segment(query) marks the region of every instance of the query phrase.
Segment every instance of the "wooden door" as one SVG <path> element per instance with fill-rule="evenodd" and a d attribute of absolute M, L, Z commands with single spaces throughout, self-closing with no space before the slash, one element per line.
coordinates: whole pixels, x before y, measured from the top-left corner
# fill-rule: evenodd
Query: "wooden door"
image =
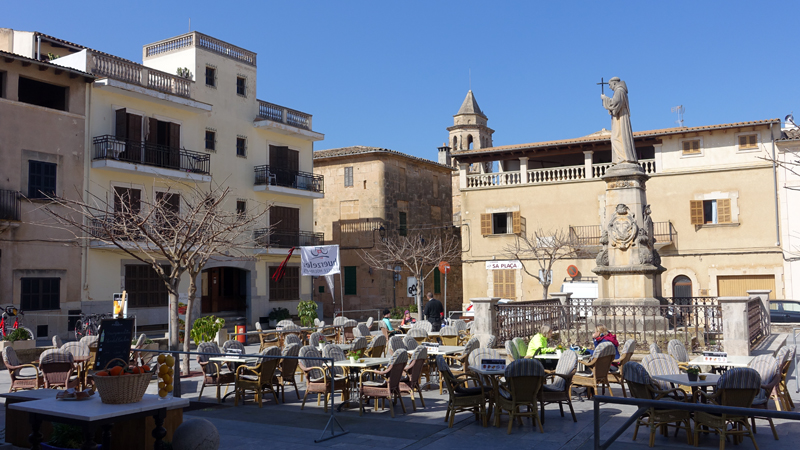
<path fill-rule="evenodd" d="M 288 248 L 299 245 L 299 208 L 291 208 L 274 206 L 270 208 L 270 225 L 274 230 L 270 238 L 270 245 L 284 248 Z"/>
<path fill-rule="evenodd" d="M 775 280 L 774 275 L 739 275 L 737 276 L 717 276 L 718 297 L 744 297 L 748 296 L 747 290 L 770 290 L 769 299 L 775 299 Z"/>

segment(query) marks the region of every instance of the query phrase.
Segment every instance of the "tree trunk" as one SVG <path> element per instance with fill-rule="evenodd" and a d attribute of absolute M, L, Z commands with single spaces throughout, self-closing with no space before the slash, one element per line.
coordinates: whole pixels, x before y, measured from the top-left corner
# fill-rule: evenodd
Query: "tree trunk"
<path fill-rule="evenodd" d="M 169 350 L 179 350 L 179 332 L 178 309 L 177 281 L 172 281 L 169 296 L 169 306 L 168 304 L 169 312 Z"/>
<path fill-rule="evenodd" d="M 543 284 L 543 299 L 547 299 L 548 297 L 549 284 Z"/>
<path fill-rule="evenodd" d="M 197 289 L 196 282 L 196 274 L 190 273 L 187 304 L 187 308 L 185 317 L 186 325 L 185 338 L 183 346 L 183 352 L 189 352 L 190 348 L 190 335 L 192 324 L 193 324 L 192 311 Z M 183 374 L 188 375 L 190 370 L 190 363 L 191 357 L 187 353 L 184 357 L 181 368 Z"/>

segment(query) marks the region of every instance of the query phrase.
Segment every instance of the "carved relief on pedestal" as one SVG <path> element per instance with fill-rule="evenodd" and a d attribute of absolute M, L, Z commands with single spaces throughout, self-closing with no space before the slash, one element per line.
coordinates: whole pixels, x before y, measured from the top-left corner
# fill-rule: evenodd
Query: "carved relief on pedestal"
<path fill-rule="evenodd" d="M 614 215 L 608 223 L 608 236 L 610 245 L 615 248 L 626 250 L 632 245 L 635 237 L 637 236 L 639 228 L 636 222 L 635 214 L 631 212 L 629 208 L 623 204 L 618 204 Z"/>

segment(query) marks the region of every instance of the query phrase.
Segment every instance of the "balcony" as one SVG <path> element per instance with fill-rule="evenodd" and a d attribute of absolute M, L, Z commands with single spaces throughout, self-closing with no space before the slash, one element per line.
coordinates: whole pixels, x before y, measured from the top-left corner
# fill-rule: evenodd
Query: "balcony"
<path fill-rule="evenodd" d="M 569 226 L 570 235 L 576 239 L 581 246 L 588 247 L 600 247 L 601 229 L 600 225 L 589 225 L 587 226 Z M 653 223 L 656 242 L 655 246 L 657 249 L 675 243 L 676 232 L 670 221 L 664 222 L 655 222 Z"/>
<path fill-rule="evenodd" d="M 259 191 L 266 191 L 301 197 L 312 198 L 324 198 L 324 177 L 321 175 L 316 175 L 308 172 L 294 171 L 282 168 L 272 167 L 268 165 L 263 165 L 254 167 L 255 177 L 254 190 Z"/>
<path fill-rule="evenodd" d="M 258 100 L 259 107 L 257 117 L 254 123 L 256 127 L 268 128 L 273 131 L 283 134 L 299 137 L 314 141 L 325 139 L 323 134 L 312 131 L 312 115 L 288 108 L 271 103 L 262 100 Z"/>
<path fill-rule="evenodd" d="M 322 245 L 324 240 L 324 234 L 306 231 L 296 231 L 274 230 L 271 233 L 268 227 L 263 229 L 258 229 L 254 231 L 254 238 L 258 247 L 262 247 L 268 249 L 289 249 L 293 247 L 306 246 Z"/>
<path fill-rule="evenodd" d="M 144 50 L 144 59 L 148 59 L 163 54 L 191 47 L 201 48 L 227 57 L 239 62 L 256 67 L 256 53 L 247 50 L 198 32 L 191 32 L 186 34 L 173 38 L 157 42 L 146 46 Z"/>
<path fill-rule="evenodd" d="M 108 168 L 133 173 L 143 173 L 181 179 L 188 179 L 200 182 L 210 182 L 210 158 L 208 154 L 137 141 L 120 139 L 110 135 L 102 135 L 94 138 L 93 168 Z"/>
<path fill-rule="evenodd" d="M 600 178 L 613 163 L 598 163 L 591 165 L 591 170 L 587 170 L 587 165 L 529 169 L 524 172 L 518 171 L 478 174 L 466 174 L 466 189 L 481 189 L 520 185 L 532 185 L 563 182 L 570 182 Z M 639 160 L 640 165 L 646 174 L 651 175 L 656 173 L 655 159 Z"/>
<path fill-rule="evenodd" d="M 8 190 L 0 190 L 0 221 L 20 221 L 21 217 L 20 210 L 20 192 Z"/>

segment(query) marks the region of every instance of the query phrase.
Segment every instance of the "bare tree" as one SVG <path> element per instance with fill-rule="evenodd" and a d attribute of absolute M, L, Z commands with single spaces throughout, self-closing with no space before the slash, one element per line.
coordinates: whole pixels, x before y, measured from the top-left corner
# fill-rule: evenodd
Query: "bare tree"
<path fill-rule="evenodd" d="M 525 273 L 539 281 L 543 288 L 543 299 L 547 299 L 549 287 L 552 282 L 552 269 L 556 262 L 560 260 L 579 256 L 581 248 L 576 236 L 567 231 L 560 229 L 545 232 L 540 228 L 531 235 L 520 235 L 516 236 L 514 243 L 506 246 L 502 251 L 520 262 Z M 532 273 L 530 269 L 531 261 L 535 261 L 539 273 Z"/>
<path fill-rule="evenodd" d="M 393 270 L 393 265 L 402 265 L 415 276 L 419 283 L 424 281 L 436 268 L 440 261 L 447 261 L 451 263 L 460 260 L 461 250 L 461 243 L 458 235 L 450 232 L 448 228 L 438 233 L 427 233 L 413 232 L 406 236 L 393 236 L 382 239 L 372 250 L 363 250 L 360 255 L 365 262 L 374 268 L 386 270 Z M 419 314 L 422 314 L 422 293 L 419 288 L 416 297 L 416 301 Z"/>
<path fill-rule="evenodd" d="M 194 185 L 183 185 L 180 191 L 167 186 L 153 198 L 134 198 L 130 191 L 116 190 L 105 197 L 92 196 L 88 199 L 49 198 L 53 202 L 43 208 L 58 222 L 54 226 L 72 231 L 76 238 L 95 241 L 114 246 L 134 258 L 150 266 L 165 283 L 169 294 L 169 349 L 177 349 L 179 345 L 178 301 L 180 280 L 185 273 L 189 275 L 189 281 L 185 336 L 183 350 L 188 352 L 192 322 L 191 313 L 197 290 L 196 279 L 210 259 L 238 256 L 250 257 L 245 251 L 254 245 L 252 229 L 270 208 L 264 206 L 246 211 L 229 210 L 224 207 L 231 192 L 229 187 L 218 187 L 204 190 Z M 188 373 L 189 356 L 183 360 L 183 371 Z"/>

